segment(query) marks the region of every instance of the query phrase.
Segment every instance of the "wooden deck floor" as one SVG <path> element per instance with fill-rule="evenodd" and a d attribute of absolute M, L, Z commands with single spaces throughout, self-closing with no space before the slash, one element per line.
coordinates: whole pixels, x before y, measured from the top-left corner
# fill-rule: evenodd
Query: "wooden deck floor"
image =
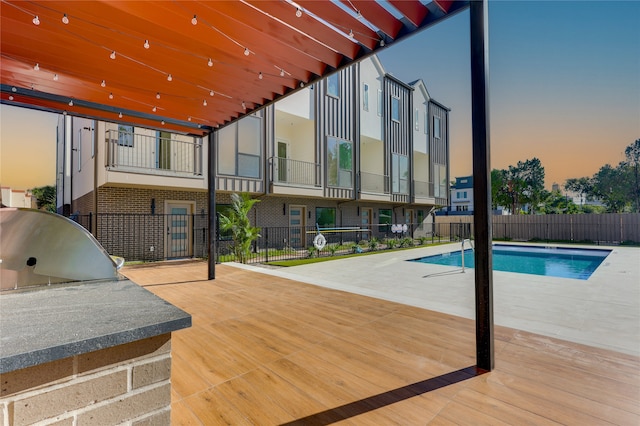
<path fill-rule="evenodd" d="M 587 425 L 603 424 L 640 425 L 640 358 L 496 326 L 496 369 L 489 373 L 475 372 L 474 322 L 466 319 L 386 301 L 328 289 L 222 265 L 216 267 L 216 281 L 206 281 L 206 264 L 200 263 L 123 269 L 124 275 L 193 315 L 193 327 L 174 333 L 172 352 L 172 425 L 322 425 L 334 423 L 348 425 L 479 425 L 564 424 Z"/>

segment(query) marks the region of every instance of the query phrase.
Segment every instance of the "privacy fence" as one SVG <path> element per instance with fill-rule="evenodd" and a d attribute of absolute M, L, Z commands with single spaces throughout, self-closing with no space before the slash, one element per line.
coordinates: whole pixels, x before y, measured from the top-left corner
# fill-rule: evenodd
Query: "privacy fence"
<path fill-rule="evenodd" d="M 406 229 L 389 225 L 375 225 L 364 228 L 356 225 L 320 229 L 325 241 L 322 251 L 314 247 L 314 239 L 318 233 L 316 227 L 269 227 L 260 229 L 260 236 L 252 246 L 251 262 L 260 262 L 380 250 L 402 246 L 461 240 L 473 236 L 473 217 L 436 217 L 436 224 L 408 224 Z M 122 257 L 127 261 L 154 261 L 185 258 L 206 258 L 208 254 L 208 215 L 90 214 L 71 217 L 92 232 L 109 254 Z M 493 216 L 493 239 L 498 240 L 556 242 L 617 245 L 618 244 L 640 244 L 640 214 L 608 214 L 602 215 Z M 231 237 L 218 231 L 216 260 L 220 262 L 234 260 Z"/>

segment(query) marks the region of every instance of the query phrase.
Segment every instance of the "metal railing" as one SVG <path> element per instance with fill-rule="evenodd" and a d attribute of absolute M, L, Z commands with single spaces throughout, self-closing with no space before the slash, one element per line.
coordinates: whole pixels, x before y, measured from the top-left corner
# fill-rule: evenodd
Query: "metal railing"
<path fill-rule="evenodd" d="M 141 172 L 152 174 L 187 176 L 202 176 L 203 168 L 203 147 L 201 143 L 184 141 L 173 138 L 166 138 L 112 130 L 106 130 L 105 140 L 106 148 L 106 166 L 110 169 Z"/>
<path fill-rule="evenodd" d="M 365 192 L 381 194 L 389 194 L 390 190 L 389 176 L 365 172 L 359 172 L 359 189 L 361 192 Z"/>
<path fill-rule="evenodd" d="M 417 180 L 413 180 L 414 189 L 414 193 L 416 197 L 434 197 L 434 186 L 433 182 L 429 182 Z"/>
<path fill-rule="evenodd" d="M 284 158 L 278 157 L 270 157 L 270 163 L 272 172 L 271 175 L 272 182 L 277 183 L 282 183 L 307 186 L 319 186 L 319 180 L 320 164 Z"/>

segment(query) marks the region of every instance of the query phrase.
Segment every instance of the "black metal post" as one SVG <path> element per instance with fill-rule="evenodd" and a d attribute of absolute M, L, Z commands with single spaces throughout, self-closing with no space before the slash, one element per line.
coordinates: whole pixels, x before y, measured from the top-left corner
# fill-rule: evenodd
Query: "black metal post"
<path fill-rule="evenodd" d="M 216 186 L 215 181 L 215 153 L 214 134 L 210 133 L 208 136 L 208 146 L 209 150 L 208 161 L 208 241 L 208 279 L 211 280 L 215 279 L 215 267 L 217 251 L 216 248 L 217 240 L 216 235 L 217 229 L 216 198 L 216 194 L 215 190 Z"/>
<path fill-rule="evenodd" d="M 472 129 L 474 192 L 475 280 L 476 326 L 476 349 L 477 367 L 490 372 L 494 367 L 494 337 L 491 239 L 492 235 L 491 208 L 490 159 L 489 102 L 488 23 L 488 0 L 475 0 L 470 2 L 470 33 L 472 108 Z"/>

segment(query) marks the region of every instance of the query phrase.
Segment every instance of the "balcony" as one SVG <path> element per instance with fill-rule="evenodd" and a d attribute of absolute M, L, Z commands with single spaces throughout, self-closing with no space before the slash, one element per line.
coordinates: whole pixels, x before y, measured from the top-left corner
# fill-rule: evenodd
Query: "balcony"
<path fill-rule="evenodd" d="M 269 159 L 271 171 L 271 181 L 275 184 L 283 184 L 295 186 L 316 187 L 320 186 L 319 182 L 320 168 L 320 164 L 278 157 L 273 157 Z"/>
<path fill-rule="evenodd" d="M 106 153 L 106 168 L 110 170 L 169 176 L 202 178 L 203 147 L 201 143 L 181 140 L 174 137 L 168 138 L 111 130 L 107 130 L 105 135 Z"/>
<path fill-rule="evenodd" d="M 389 180 L 389 176 L 365 172 L 359 172 L 359 188 L 360 192 L 379 194 L 389 194 L 390 186 Z"/>

